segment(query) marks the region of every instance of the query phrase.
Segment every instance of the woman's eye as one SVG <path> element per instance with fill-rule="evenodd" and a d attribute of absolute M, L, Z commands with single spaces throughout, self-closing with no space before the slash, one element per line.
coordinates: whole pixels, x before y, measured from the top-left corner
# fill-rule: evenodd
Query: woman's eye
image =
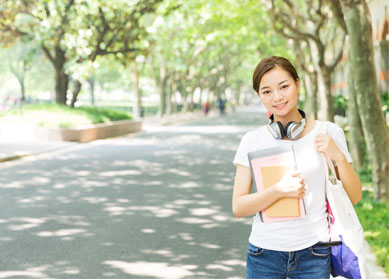
<path fill-rule="evenodd" d="M 289 87 L 289 85 L 284 85 L 280 88 L 283 89 L 285 89 Z"/>
<path fill-rule="evenodd" d="M 269 94 L 271 92 L 268 90 L 264 91 L 262 91 L 262 94 Z"/>

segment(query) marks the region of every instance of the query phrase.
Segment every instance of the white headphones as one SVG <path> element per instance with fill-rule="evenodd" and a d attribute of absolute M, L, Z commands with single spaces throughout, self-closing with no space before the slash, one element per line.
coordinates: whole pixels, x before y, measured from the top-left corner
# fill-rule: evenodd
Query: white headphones
<path fill-rule="evenodd" d="M 301 135 L 306 125 L 305 112 L 299 109 L 298 110 L 299 112 L 303 118 L 300 122 L 296 122 L 294 121 L 288 122 L 284 129 L 283 125 L 279 122 L 280 121 L 274 122 L 274 117 L 273 113 L 270 117 L 269 122 L 267 126 L 270 132 L 276 140 L 277 139 L 283 139 L 281 138 L 286 137 L 289 139 L 293 140 L 297 140 Z"/>

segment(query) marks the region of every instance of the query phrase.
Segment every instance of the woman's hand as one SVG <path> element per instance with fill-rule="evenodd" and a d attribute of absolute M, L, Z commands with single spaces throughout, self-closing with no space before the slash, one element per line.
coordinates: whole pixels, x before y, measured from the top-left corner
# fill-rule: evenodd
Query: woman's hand
<path fill-rule="evenodd" d="M 334 141 L 331 136 L 324 134 L 318 134 L 315 140 L 315 144 L 317 151 L 325 153 L 332 161 L 338 163 L 343 161 L 347 159 L 346 158 L 342 151 L 340 150 Z"/>
<path fill-rule="evenodd" d="M 305 194 L 306 189 L 305 186 L 305 182 L 302 176 L 301 177 L 302 173 L 298 171 L 292 171 L 284 176 L 279 182 L 275 184 L 276 189 L 279 194 L 280 194 L 280 198 L 286 198 L 284 197 L 295 198 L 302 198 Z"/>

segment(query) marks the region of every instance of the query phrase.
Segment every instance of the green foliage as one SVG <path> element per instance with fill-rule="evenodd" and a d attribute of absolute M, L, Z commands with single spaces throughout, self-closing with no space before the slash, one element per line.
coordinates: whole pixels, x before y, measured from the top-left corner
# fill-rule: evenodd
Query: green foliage
<path fill-rule="evenodd" d="M 367 183 L 367 184 L 371 183 L 372 179 L 371 167 L 369 165 L 361 171 L 358 172 L 358 176 L 360 180 L 362 183 L 363 184 Z"/>
<path fill-rule="evenodd" d="M 95 107 L 85 107 L 71 108 L 63 105 L 51 104 L 36 104 L 32 105 L 27 105 L 23 106 L 21 115 L 17 108 L 5 113 L 6 112 L 0 113 L 0 123 L 29 125 L 36 126 L 41 126 L 55 128 L 68 128 L 87 125 L 91 124 L 102 123 L 119 120 L 125 120 L 132 119 L 132 116 L 123 111 L 112 109 L 101 107 L 103 108 Z"/>
<path fill-rule="evenodd" d="M 180 88 L 179 94 L 184 98 L 193 92 L 196 87 L 200 87 L 214 96 L 224 94 L 227 88 L 231 88 L 233 94 L 238 96 L 244 87 L 250 87 L 252 72 L 260 59 L 269 55 L 280 55 L 292 58 L 285 40 L 276 35 L 270 27 L 271 23 L 264 4 L 257 0 L 245 0 L 238 2 L 231 0 L 200 0 L 196 1 L 156 0 L 127 1 L 123 0 L 102 1 L 98 0 L 68 1 L 35 0 L 29 1 L 4 0 L 0 8 L 0 40 L 4 44 L 13 44 L 20 37 L 26 38 L 41 49 L 50 63 L 64 69 L 66 76 L 70 79 L 81 81 L 85 85 L 87 80 L 94 76 L 99 89 L 110 92 L 119 89 L 128 89 L 133 80 L 130 65 L 136 60 L 141 77 L 149 80 L 140 85 L 150 87 L 150 80 L 154 79 L 156 87 Z M 56 97 L 65 95 L 70 86 L 62 90 Z M 52 68 L 52 81 L 57 73 Z M 50 88 L 43 91 L 53 91 L 54 87 L 52 83 Z M 146 89 L 142 88 L 145 92 L 156 91 Z"/>
<path fill-rule="evenodd" d="M 381 95 L 382 110 L 384 113 L 385 114 L 389 114 L 389 92 L 383 92 Z"/>
<path fill-rule="evenodd" d="M 161 85 L 164 77 L 168 76 L 168 83 L 174 83 L 184 98 L 192 93 L 198 86 L 210 92 L 210 98 L 225 94 L 226 88 L 232 89 L 234 94 L 239 95 L 242 87 L 250 87 L 252 72 L 260 59 L 269 55 L 286 55 L 288 51 L 285 40 L 274 34 L 271 28 L 271 24 L 263 5 L 256 0 L 246 0 L 238 2 L 230 0 L 203 0 L 199 1 L 184 1 L 181 6 L 168 17 L 161 17 L 156 20 L 152 29 L 156 31 L 151 36 L 154 42 L 151 55 L 155 72 L 164 74 L 155 76 L 156 84 Z"/>
<path fill-rule="evenodd" d="M 106 1 L 96 0 L 74 1 L 51 1 L 43 0 L 21 1 L 5 0 L 0 6 L 0 41 L 6 45 L 11 45 L 20 40 L 30 41 L 43 51 L 46 57 L 56 69 L 56 101 L 66 105 L 67 91 L 70 79 L 85 82 L 97 66 L 95 62 L 97 57 L 110 55 L 119 60 L 126 62 L 132 59 L 138 54 L 146 52 L 149 46 L 147 29 L 153 21 L 155 9 L 162 0 L 146 0 L 134 1 L 116 0 Z"/>
<path fill-rule="evenodd" d="M 335 112 L 335 114 L 345 116 L 345 114 L 348 104 L 348 99 L 346 96 L 342 95 L 335 95 L 337 96 L 333 96 L 333 101 Z"/>
<path fill-rule="evenodd" d="M 365 238 L 375 254 L 377 258 L 378 264 L 382 266 L 387 274 L 389 274 L 389 207 L 387 203 L 375 201 L 371 183 L 364 183 L 363 199 L 355 206 L 355 208 L 364 231 Z"/>

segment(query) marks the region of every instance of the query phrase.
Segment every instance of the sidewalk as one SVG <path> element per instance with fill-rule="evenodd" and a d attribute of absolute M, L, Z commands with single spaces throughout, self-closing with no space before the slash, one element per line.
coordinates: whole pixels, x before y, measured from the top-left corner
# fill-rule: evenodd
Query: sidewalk
<path fill-rule="evenodd" d="M 65 142 L 61 142 L 47 141 L 43 142 L 41 141 L 37 142 L 18 140 L 20 141 L 0 141 L 0 163 L 8 161 L 16 160 L 27 156 L 40 154 L 54 151 L 66 148 L 72 146 L 76 145 L 79 143 Z"/>
<path fill-rule="evenodd" d="M 76 142 L 52 141 L 29 141 L 18 138 L 9 138 L 0 139 L 0 163 L 20 159 L 28 156 L 51 152 L 75 146 L 83 144 Z M 140 133 L 149 132 L 161 126 L 183 124 L 191 121 L 195 121 L 206 117 L 202 112 L 190 112 L 179 114 L 167 115 L 161 118 L 156 116 L 146 117 L 143 119 L 142 130 Z M 216 111 L 211 111 L 208 117 L 218 116 Z"/>

